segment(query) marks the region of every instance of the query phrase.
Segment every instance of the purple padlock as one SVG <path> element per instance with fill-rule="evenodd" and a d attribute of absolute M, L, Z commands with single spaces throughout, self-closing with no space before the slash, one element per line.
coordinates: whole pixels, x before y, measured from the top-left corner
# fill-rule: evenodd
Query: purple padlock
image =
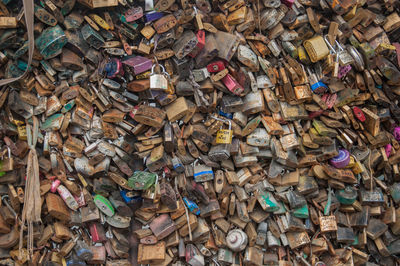
<path fill-rule="evenodd" d="M 391 144 L 387 144 L 385 147 L 385 151 L 387 158 L 389 158 L 391 154 L 392 146 Z"/>
<path fill-rule="evenodd" d="M 346 73 L 349 73 L 352 68 L 351 65 L 347 65 L 345 66 L 340 66 L 339 69 L 338 78 L 340 79 L 345 76 L 348 74 Z"/>
<path fill-rule="evenodd" d="M 393 134 L 396 140 L 399 141 L 400 141 L 400 127 L 395 127 Z"/>
<path fill-rule="evenodd" d="M 347 150 L 343 149 L 339 149 L 339 154 L 335 157 L 331 159 L 330 160 L 330 164 L 336 168 L 343 168 L 347 166 L 349 164 L 350 160 L 350 154 Z"/>
<path fill-rule="evenodd" d="M 151 22 L 157 20 L 162 17 L 163 17 L 163 13 L 159 12 L 148 12 L 150 13 L 146 13 L 145 18 L 146 16 L 146 22 Z"/>
<path fill-rule="evenodd" d="M 120 60 L 116 58 L 112 58 L 111 61 L 106 64 L 104 69 L 108 78 L 113 78 L 119 75 L 123 76 L 124 74 L 124 70 L 122 66 L 122 64 Z"/>
<path fill-rule="evenodd" d="M 136 56 L 134 57 L 128 57 L 128 58 L 123 60 L 122 63 L 127 65 L 133 68 L 135 76 L 136 75 L 145 72 L 151 69 L 153 64 L 152 60 L 145 57 L 140 56 Z"/>

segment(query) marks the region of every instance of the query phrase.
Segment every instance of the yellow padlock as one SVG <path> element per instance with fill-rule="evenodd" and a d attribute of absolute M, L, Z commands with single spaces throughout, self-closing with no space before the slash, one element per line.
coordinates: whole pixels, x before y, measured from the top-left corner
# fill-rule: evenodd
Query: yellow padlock
<path fill-rule="evenodd" d="M 215 119 L 224 122 L 228 122 L 229 126 L 228 125 L 228 129 L 222 129 L 222 128 L 217 131 L 216 139 L 216 143 L 219 144 L 231 144 L 232 141 L 233 131 L 231 127 L 231 121 L 229 120 L 218 118 L 213 116 L 211 117 Z"/>
<path fill-rule="evenodd" d="M 99 15 L 95 14 L 89 14 L 89 17 L 98 25 L 102 28 L 106 30 L 109 30 L 110 29 L 110 25 L 102 18 Z"/>

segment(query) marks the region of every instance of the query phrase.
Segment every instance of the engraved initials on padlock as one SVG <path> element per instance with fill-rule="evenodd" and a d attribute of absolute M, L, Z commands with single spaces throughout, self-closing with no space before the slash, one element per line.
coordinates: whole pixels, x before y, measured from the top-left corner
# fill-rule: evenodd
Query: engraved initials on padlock
<path fill-rule="evenodd" d="M 160 66 L 162 69 L 163 70 L 161 74 L 156 74 L 154 73 L 154 69 L 156 65 L 153 65 L 150 77 L 150 89 L 165 90 L 169 89 L 168 88 L 168 81 L 166 76 L 168 75 L 163 66 L 161 64 Z"/>
<path fill-rule="evenodd" d="M 222 129 L 222 128 L 218 130 L 216 138 L 216 143 L 219 144 L 231 144 L 232 140 L 233 131 L 231 127 L 231 122 L 232 121 L 228 120 L 227 121 L 229 125 L 228 129 Z M 216 119 L 219 120 L 221 119 Z M 225 121 L 227 120 L 222 120 Z"/>

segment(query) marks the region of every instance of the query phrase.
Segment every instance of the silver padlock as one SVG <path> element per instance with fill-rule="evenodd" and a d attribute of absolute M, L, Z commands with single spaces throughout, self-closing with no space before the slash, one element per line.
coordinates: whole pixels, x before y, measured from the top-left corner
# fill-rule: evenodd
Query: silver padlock
<path fill-rule="evenodd" d="M 335 40 L 337 46 L 339 50 L 339 52 L 338 53 L 340 66 L 342 66 L 349 65 L 354 63 L 354 58 L 350 55 L 348 51 L 343 48 L 337 40 Z"/>
<path fill-rule="evenodd" d="M 153 65 L 150 76 L 150 89 L 161 90 L 167 90 L 168 88 L 168 81 L 167 77 L 169 77 L 168 73 L 166 72 L 164 67 L 162 65 L 158 65 L 161 67 L 163 73 L 159 74 L 154 73 L 154 69 L 156 65 Z"/>
<path fill-rule="evenodd" d="M 203 81 L 209 77 L 210 77 L 210 73 L 207 70 L 207 68 L 203 68 L 199 69 L 194 69 L 193 68 L 192 73 L 194 77 L 194 79 L 196 82 L 200 82 Z"/>

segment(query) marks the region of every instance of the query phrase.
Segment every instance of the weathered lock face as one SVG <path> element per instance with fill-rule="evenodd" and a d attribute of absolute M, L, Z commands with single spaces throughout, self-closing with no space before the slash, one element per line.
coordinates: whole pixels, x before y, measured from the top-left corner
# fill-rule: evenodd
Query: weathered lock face
<path fill-rule="evenodd" d="M 194 166 L 194 178 L 196 182 L 204 182 L 209 181 L 214 179 L 214 174 L 211 167 L 205 165 L 199 164 L 195 165 Z"/>
<path fill-rule="evenodd" d="M 205 32 L 204 30 L 200 30 L 196 33 L 196 37 L 198 41 L 195 47 L 189 54 L 189 56 L 194 57 L 196 57 L 203 48 L 204 48 L 205 44 Z"/>
<path fill-rule="evenodd" d="M 245 46 L 241 45 L 239 45 L 237 51 L 237 57 L 240 62 L 249 67 L 250 70 L 254 72 L 257 72 L 259 68 L 257 57 L 255 53 L 252 50 Z"/>
<path fill-rule="evenodd" d="M 217 43 L 218 47 L 218 57 L 227 61 L 229 61 L 237 50 L 239 42 L 239 38 L 237 36 L 222 31 L 218 31 L 215 35 L 215 39 Z"/>
<path fill-rule="evenodd" d="M 332 215 L 333 216 L 323 216 L 319 217 L 319 221 L 321 230 L 321 232 L 332 232 L 337 230 L 337 228 L 336 217 Z"/>
<path fill-rule="evenodd" d="M 229 158 L 230 154 L 230 145 L 224 144 L 220 144 L 218 145 L 212 146 L 209 151 L 208 155 L 212 161 L 221 161 L 226 160 Z"/>
<path fill-rule="evenodd" d="M 168 83 L 167 79 L 164 74 L 152 74 L 150 77 L 150 88 L 152 89 L 163 90 L 167 90 L 168 88 Z"/>
<path fill-rule="evenodd" d="M 244 88 L 229 74 L 228 74 L 221 80 L 228 89 L 230 91 L 234 94 L 236 95 L 240 95 L 244 90 Z"/>
<path fill-rule="evenodd" d="M 140 7 L 136 7 L 128 9 L 125 13 L 125 16 L 126 22 L 132 22 L 139 19 L 143 16 L 143 11 L 142 7 L 138 6 Z"/>
<path fill-rule="evenodd" d="M 140 171 L 135 171 L 132 176 L 128 179 L 128 185 L 132 188 L 136 190 L 144 190 L 148 188 L 155 183 L 157 176 L 157 174 Z"/>
<path fill-rule="evenodd" d="M 178 41 L 174 43 L 173 47 L 171 48 L 175 51 L 175 56 L 179 59 L 181 59 L 187 55 L 195 48 L 199 41 L 196 36 L 192 31 L 185 31 Z"/>
<path fill-rule="evenodd" d="M 208 72 L 206 68 L 201 68 L 203 69 L 194 69 L 192 72 L 193 75 L 196 82 L 200 82 L 203 81 L 209 77 L 210 77 L 210 73 Z"/>
<path fill-rule="evenodd" d="M 98 33 L 88 24 L 83 27 L 82 27 L 81 31 L 82 35 L 86 42 L 88 42 L 93 48 L 98 49 L 102 46 L 103 46 L 105 41 L 103 37 Z"/>
<path fill-rule="evenodd" d="M 175 34 L 174 30 L 171 30 L 164 33 L 155 35 L 155 39 L 157 40 L 157 47 L 158 49 L 162 49 L 170 46 L 173 45 L 173 44 L 175 40 Z"/>
<path fill-rule="evenodd" d="M 54 57 L 60 54 L 61 52 L 62 47 L 67 43 L 67 38 L 65 34 L 59 25 L 56 25 L 58 26 L 46 28 L 41 34 L 35 41 L 36 46 L 37 46 L 39 51 L 44 58 L 46 59 Z M 89 25 L 86 26 L 90 27 Z M 84 37 L 85 39 L 85 34 Z"/>

